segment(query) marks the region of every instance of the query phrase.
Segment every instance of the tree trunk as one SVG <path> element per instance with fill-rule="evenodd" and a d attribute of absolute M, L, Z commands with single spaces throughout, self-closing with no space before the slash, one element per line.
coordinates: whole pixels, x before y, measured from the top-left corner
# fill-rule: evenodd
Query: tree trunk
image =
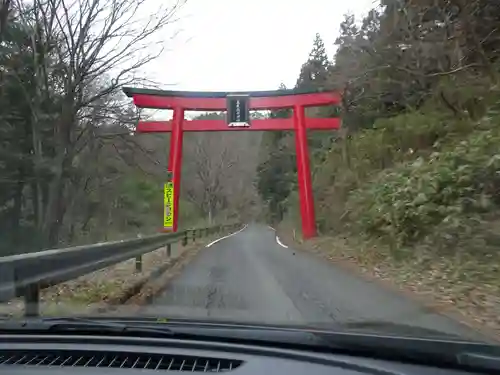
<path fill-rule="evenodd" d="M 17 239 L 19 235 L 19 225 L 21 217 L 22 211 L 22 203 L 24 184 L 25 173 L 24 172 L 24 167 L 18 168 L 18 178 L 17 183 L 15 188 L 14 197 L 13 196 L 14 201 L 12 213 L 11 224 L 12 234 L 14 239 Z"/>
<path fill-rule="evenodd" d="M 49 200 L 46 209 L 43 230 L 44 245 L 47 247 L 53 247 L 57 246 L 59 233 L 61 227 L 64 214 L 64 202 L 63 204 L 64 196 L 64 180 L 61 172 L 59 172 L 54 178 L 49 188 Z"/>
<path fill-rule="evenodd" d="M 71 167 L 74 153 L 74 145 L 71 144 L 71 128 L 75 121 L 74 99 L 74 95 L 68 95 L 63 103 L 61 115 L 56 126 L 56 154 L 54 158 L 54 165 L 55 173 L 49 186 L 48 199 L 43 225 L 43 236 L 46 246 L 51 247 L 58 245 L 59 235 L 66 209 L 66 204 L 64 195 L 66 186 L 67 174 Z M 71 92 L 71 86 L 67 89 Z"/>

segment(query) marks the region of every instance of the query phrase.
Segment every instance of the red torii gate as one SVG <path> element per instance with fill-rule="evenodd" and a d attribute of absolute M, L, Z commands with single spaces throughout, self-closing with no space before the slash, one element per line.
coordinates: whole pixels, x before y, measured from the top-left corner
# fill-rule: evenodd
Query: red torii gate
<path fill-rule="evenodd" d="M 173 119 L 169 121 L 139 121 L 136 131 L 141 133 L 156 132 L 172 132 L 167 170 L 171 173 L 173 184 L 173 224 L 171 228 L 163 228 L 167 230 L 177 231 L 178 221 L 183 135 L 183 131 L 246 131 L 295 130 L 297 167 L 303 238 L 310 238 L 316 235 L 315 217 L 307 136 L 307 129 L 315 130 L 338 129 L 340 125 L 340 118 L 306 118 L 305 107 L 335 105 L 340 104 L 340 96 L 333 92 L 286 90 L 243 92 L 207 92 L 171 91 L 131 88 L 127 87 L 122 90 L 128 97 L 132 97 L 135 105 L 140 108 L 165 109 L 173 109 Z M 228 111 L 228 120 L 185 120 L 184 115 L 186 110 L 209 111 Z M 287 108 L 293 109 L 293 118 L 259 119 L 250 119 L 249 110 L 273 110 Z"/>

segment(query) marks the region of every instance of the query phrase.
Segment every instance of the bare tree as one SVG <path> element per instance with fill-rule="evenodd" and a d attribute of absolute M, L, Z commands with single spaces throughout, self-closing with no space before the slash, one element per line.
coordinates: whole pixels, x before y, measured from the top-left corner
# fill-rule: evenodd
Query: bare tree
<path fill-rule="evenodd" d="M 256 190 L 253 183 L 256 171 L 259 135 L 242 132 L 232 132 L 228 133 L 189 134 L 185 140 L 183 189 L 188 199 L 201 209 L 207 216 L 210 222 L 221 212 L 242 214 L 251 204 L 255 204 L 257 197 Z"/>
<path fill-rule="evenodd" d="M 0 5 L 0 43 L 3 39 L 3 33 L 4 33 L 7 26 L 8 19 L 11 8 L 11 0 L 1 0 Z"/>
<path fill-rule="evenodd" d="M 51 246 L 56 244 L 66 210 L 70 174 L 76 157 L 91 137 L 97 118 L 89 123 L 88 114 L 100 112 L 100 123 L 109 121 L 109 117 L 117 118 L 117 114 L 106 112 L 109 102 L 105 98 L 115 93 L 124 85 L 139 82 L 140 68 L 161 55 L 166 40 L 159 34 L 176 21 L 176 13 L 185 1 L 180 0 L 166 8 L 153 7 L 145 0 L 35 0 L 29 10 L 24 4 L 18 4 L 24 11 L 25 22 L 34 26 L 31 40 L 36 81 L 36 90 L 33 98 L 26 98 L 31 102 L 33 147 L 36 170 L 40 172 L 42 165 L 50 164 L 50 180 L 47 187 L 42 187 L 40 177 L 37 185 L 33 187 L 37 214 L 37 225 L 46 245 Z M 53 148 L 49 156 L 45 153 L 41 138 L 42 119 L 47 120 L 43 102 L 57 102 L 59 109 L 49 120 L 53 129 Z"/>

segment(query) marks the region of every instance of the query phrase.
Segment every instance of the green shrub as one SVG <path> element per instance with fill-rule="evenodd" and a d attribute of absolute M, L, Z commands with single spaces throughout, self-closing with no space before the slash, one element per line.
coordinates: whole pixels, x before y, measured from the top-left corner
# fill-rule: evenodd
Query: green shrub
<path fill-rule="evenodd" d="M 363 130 L 353 134 L 345 141 L 339 139 L 328 152 L 324 162 L 316 166 L 313 181 L 318 223 L 319 228 L 322 232 L 343 230 L 344 221 L 342 220 L 348 195 L 359 187 L 364 186 L 365 182 L 375 178 L 380 171 L 392 167 L 398 163 L 428 156 L 433 152 L 440 149 L 442 145 L 470 133 L 477 125 L 472 122 L 453 118 L 449 113 L 443 112 L 431 111 L 426 113 L 422 112 L 412 112 L 389 118 L 384 118 L 377 120 L 372 128 Z"/>
<path fill-rule="evenodd" d="M 477 130 L 465 140 L 444 148 L 427 156 L 423 156 L 414 161 L 404 163 L 379 173 L 377 177 L 350 195 L 348 203 L 349 216 L 362 232 L 383 237 L 400 246 L 412 243 L 422 238 L 436 226 L 444 222 L 459 227 L 461 217 L 488 212 L 497 207 L 500 202 L 498 191 L 500 187 L 500 154 L 497 153 L 500 142 L 500 131 L 497 126 L 487 130 Z"/>
<path fill-rule="evenodd" d="M 441 112 L 412 112 L 393 117 L 376 120 L 372 129 L 365 130 L 353 136 L 348 147 L 351 165 L 351 169 L 356 169 L 360 175 L 369 175 L 372 170 L 376 171 L 387 168 L 400 161 L 415 159 L 419 156 L 427 155 L 434 149 L 439 148 L 442 143 L 446 143 L 450 139 L 470 133 L 475 125 L 469 121 L 453 119 L 449 114 Z"/>

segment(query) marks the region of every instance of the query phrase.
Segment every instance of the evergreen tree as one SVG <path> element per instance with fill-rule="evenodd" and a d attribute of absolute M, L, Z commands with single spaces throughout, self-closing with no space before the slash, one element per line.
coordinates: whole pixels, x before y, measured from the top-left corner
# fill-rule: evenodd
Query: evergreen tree
<path fill-rule="evenodd" d="M 304 90 L 321 90 L 329 88 L 331 79 L 331 64 L 328 59 L 324 43 L 320 35 L 316 34 L 308 59 L 302 66 L 296 86 L 296 88 Z M 318 160 L 322 160 L 325 148 L 330 145 L 335 135 L 332 131 L 325 135 L 325 132 L 316 132 L 308 134 L 309 145 L 313 157 Z M 328 107 L 318 107 L 309 110 L 309 115 L 317 117 L 331 117 L 336 115 L 334 108 Z"/>
<path fill-rule="evenodd" d="M 303 64 L 297 82 L 296 87 L 300 89 L 313 89 L 324 88 L 328 78 L 329 62 L 324 43 L 320 35 L 316 34 L 311 52 L 310 52 L 308 60 Z"/>

